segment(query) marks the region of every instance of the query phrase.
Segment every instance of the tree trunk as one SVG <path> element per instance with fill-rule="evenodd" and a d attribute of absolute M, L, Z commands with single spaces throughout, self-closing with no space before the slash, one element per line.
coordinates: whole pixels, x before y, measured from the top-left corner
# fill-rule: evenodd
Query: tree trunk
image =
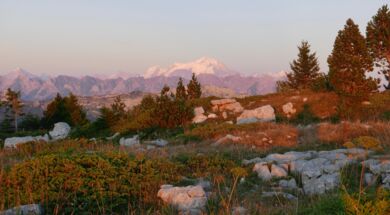
<path fill-rule="evenodd" d="M 18 122 L 18 117 L 16 113 L 14 115 L 15 131 L 16 132 L 18 132 L 18 123 L 17 120 Z"/>

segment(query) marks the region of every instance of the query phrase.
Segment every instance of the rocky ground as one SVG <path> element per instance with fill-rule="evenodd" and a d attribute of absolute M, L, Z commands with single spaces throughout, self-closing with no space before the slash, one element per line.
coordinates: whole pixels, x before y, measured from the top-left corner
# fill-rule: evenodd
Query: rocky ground
<path fill-rule="evenodd" d="M 302 108 L 302 104 L 311 102 L 313 98 L 309 96 L 296 96 L 275 106 L 262 102 L 236 99 L 222 99 L 210 100 L 209 106 L 199 106 L 194 109 L 193 127 L 178 134 L 147 137 L 141 132 L 134 134 L 124 134 L 116 133 L 106 137 L 98 135 L 94 138 L 84 139 L 69 139 L 72 129 L 65 123 L 57 123 L 52 130 L 45 134 L 38 136 L 14 137 L 5 139 L 4 148 L 1 152 L 3 169 L 14 168 L 15 164 L 29 160 L 21 156 L 28 155 L 29 159 L 39 158 L 40 154 L 71 153 L 76 152 L 86 156 L 97 154 L 123 153 L 131 157 L 141 157 L 146 160 L 161 159 L 174 163 L 180 168 L 194 160 L 195 164 L 189 171 L 177 172 L 178 180 L 162 180 L 155 184 L 158 187 L 147 194 L 157 205 L 152 207 L 156 214 L 169 214 L 174 213 L 193 214 L 312 214 L 316 212 L 332 211 L 334 205 L 339 206 L 338 202 L 343 202 L 340 210 L 347 211 L 348 205 L 346 199 L 354 199 L 352 193 L 368 193 L 368 190 L 390 190 L 390 155 L 388 151 L 388 124 L 381 122 L 360 123 L 344 122 L 333 124 L 328 122 L 314 123 L 307 125 L 275 122 L 281 117 L 288 119 L 295 117 Z M 42 205 L 35 201 L 30 204 L 12 208 L 5 208 L 0 214 L 47 214 Z M 322 199 L 335 199 L 331 206 L 325 204 Z M 375 203 L 383 201 L 375 199 L 371 201 L 372 208 L 378 208 Z M 315 110 L 322 114 L 329 114 L 334 111 Z M 358 182 L 354 189 L 347 188 L 357 180 Z M 311 205 L 320 205 L 320 209 L 312 209 Z M 158 173 L 164 174 L 166 170 L 156 169 Z M 181 158 L 190 156 L 188 160 Z"/>

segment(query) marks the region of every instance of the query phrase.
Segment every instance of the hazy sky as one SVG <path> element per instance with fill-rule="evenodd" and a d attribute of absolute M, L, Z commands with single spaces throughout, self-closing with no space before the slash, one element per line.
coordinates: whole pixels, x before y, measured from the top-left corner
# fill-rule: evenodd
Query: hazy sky
<path fill-rule="evenodd" d="M 230 68 L 245 73 L 276 72 L 289 69 L 289 62 L 295 58 L 297 53 L 296 46 L 304 39 L 309 41 L 319 56 L 322 70 L 327 71 L 326 57 L 330 54 L 336 34 L 343 26 L 348 17 L 354 18 L 364 32 L 367 23 L 380 7 L 389 0 L 174 0 L 33 0 L 0 0 L 0 74 L 6 73 L 19 66 L 33 73 L 81 75 L 86 74 L 108 74 L 119 71 L 142 73 L 149 67 L 153 65 L 167 66 L 175 62 L 188 62 L 203 56 L 213 57 L 223 62 Z"/>

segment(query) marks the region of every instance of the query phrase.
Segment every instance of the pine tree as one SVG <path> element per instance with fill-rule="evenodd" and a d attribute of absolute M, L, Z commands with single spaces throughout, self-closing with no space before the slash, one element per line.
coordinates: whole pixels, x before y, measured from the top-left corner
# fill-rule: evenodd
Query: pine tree
<path fill-rule="evenodd" d="M 202 94 L 201 87 L 201 86 L 196 77 L 194 73 L 192 75 L 192 79 L 190 81 L 187 86 L 188 98 L 191 99 L 195 99 L 200 98 Z"/>
<path fill-rule="evenodd" d="M 65 122 L 69 124 L 71 123 L 71 117 L 69 112 L 68 112 L 66 107 L 64 98 L 58 93 L 57 93 L 56 97 L 48 104 L 46 109 L 44 112 L 44 116 L 43 120 L 45 125 L 45 127 L 49 128 L 50 127 L 54 124 L 58 122 Z"/>
<path fill-rule="evenodd" d="M 183 100 L 187 99 L 187 93 L 185 87 L 183 83 L 183 79 L 181 78 L 180 78 L 177 85 L 176 90 L 176 98 L 179 99 L 183 99 Z"/>
<path fill-rule="evenodd" d="M 371 78 L 366 78 L 366 72 L 369 72 L 373 70 L 373 63 L 367 48 L 364 36 L 362 36 L 357 25 L 353 21 L 352 19 L 348 19 L 346 24 L 343 30 L 339 31 L 338 35 L 335 41 L 333 50 L 331 54 L 328 58 L 329 70 L 329 77 L 330 83 L 334 89 L 343 99 L 347 99 L 349 102 L 354 101 L 360 101 L 363 99 L 367 98 L 369 93 L 377 89 L 377 83 Z"/>
<path fill-rule="evenodd" d="M 43 121 L 46 127 L 51 127 L 54 123 L 61 122 L 67 122 L 70 126 L 74 126 L 83 125 L 89 121 L 86 118 L 86 114 L 82 107 L 78 102 L 77 97 L 71 93 L 68 97 L 63 97 L 57 93 L 56 97 L 49 104 L 44 112 L 44 116 Z"/>
<path fill-rule="evenodd" d="M 19 116 L 23 115 L 23 109 L 22 111 L 23 105 L 20 99 L 20 92 L 13 91 L 9 88 L 8 87 L 6 94 L 6 103 L 9 111 L 10 110 L 12 112 L 14 123 L 14 129 L 16 133 L 18 130 L 18 120 Z"/>
<path fill-rule="evenodd" d="M 69 96 L 68 96 L 64 98 L 65 106 L 65 107 L 70 114 L 71 124 L 74 125 L 82 125 L 86 123 L 87 123 L 86 114 L 82 107 L 79 103 L 77 98 L 74 94 L 70 93 Z"/>
<path fill-rule="evenodd" d="M 367 43 L 368 48 L 371 55 L 374 59 L 377 67 L 379 67 L 382 73 L 385 77 L 388 82 L 385 87 L 388 91 L 390 88 L 390 11 L 387 5 L 385 5 L 379 9 L 376 15 L 372 17 L 372 20 L 368 23 L 366 31 Z"/>
<path fill-rule="evenodd" d="M 288 79 L 287 81 L 288 85 L 293 89 L 306 89 L 310 88 L 313 83 L 320 75 L 320 70 L 317 57 L 315 52 L 311 54 L 309 42 L 303 40 L 301 44 L 298 48 L 299 52 L 298 59 L 294 60 L 290 65 L 292 72 L 286 75 Z"/>
<path fill-rule="evenodd" d="M 126 106 L 124 102 L 122 100 L 120 96 L 117 96 L 114 101 L 114 102 L 111 106 L 111 108 L 115 116 L 117 116 L 118 120 L 120 117 L 124 117 L 126 113 Z"/>

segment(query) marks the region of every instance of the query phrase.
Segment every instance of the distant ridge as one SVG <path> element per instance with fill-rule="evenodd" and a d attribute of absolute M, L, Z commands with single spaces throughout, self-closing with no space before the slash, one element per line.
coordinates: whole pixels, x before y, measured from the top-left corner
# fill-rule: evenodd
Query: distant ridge
<path fill-rule="evenodd" d="M 0 92 L 4 92 L 8 88 L 22 91 L 22 99 L 27 100 L 47 100 L 52 98 L 58 93 L 63 95 L 67 95 L 71 92 L 80 96 L 97 96 L 128 93 L 134 91 L 153 93 L 159 92 L 165 84 L 171 87 L 175 87 L 180 76 L 183 77 L 186 84 L 193 73 L 197 74 L 199 80 L 204 87 L 208 86 L 207 91 L 207 95 L 229 95 L 234 96 L 233 93 L 237 95 L 252 95 L 270 93 L 275 91 L 275 82 L 286 77 L 281 73 L 267 74 L 261 74 L 249 76 L 243 76 L 238 73 L 231 70 L 222 63 L 212 58 L 205 58 L 205 57 L 189 63 L 176 63 L 166 69 L 158 67 L 152 67 L 147 70 L 143 76 L 135 76 L 128 73 L 122 72 L 104 77 L 98 76 L 93 76 L 75 77 L 64 75 L 60 75 L 55 77 L 34 75 L 20 68 L 0 77 Z"/>

